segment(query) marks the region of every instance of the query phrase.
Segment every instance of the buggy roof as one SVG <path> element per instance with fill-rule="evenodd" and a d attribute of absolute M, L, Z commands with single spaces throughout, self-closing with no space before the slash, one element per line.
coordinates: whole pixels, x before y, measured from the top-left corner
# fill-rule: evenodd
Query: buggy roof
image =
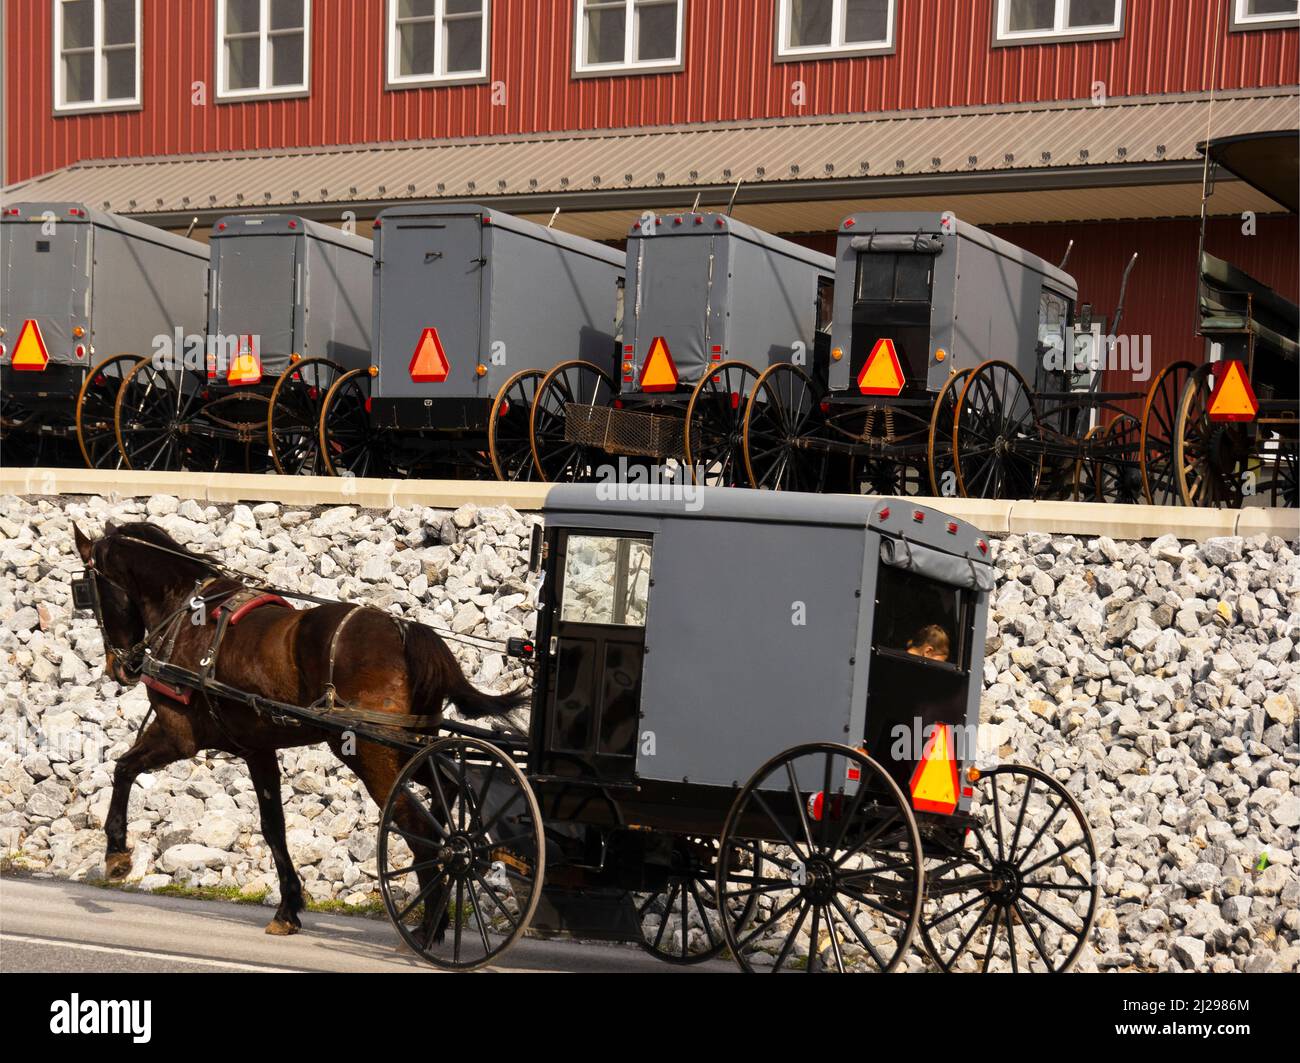
<path fill-rule="evenodd" d="M 2 218 L 6 224 L 43 222 L 47 213 L 55 215 L 59 223 L 71 225 L 89 224 L 115 230 L 135 239 L 143 240 L 201 258 L 209 258 L 209 251 L 205 244 L 128 217 L 107 212 L 76 202 L 20 202 L 6 205 L 7 209 L 19 210 L 18 216 Z M 80 211 L 79 215 L 72 215 L 73 208 Z"/>
<path fill-rule="evenodd" d="M 1214 139 L 1198 145 L 1198 151 L 1226 170 L 1272 199 L 1292 213 L 1300 211 L 1300 129 L 1241 134 Z"/>
<path fill-rule="evenodd" d="M 657 240 L 673 236 L 714 236 L 721 233 L 735 237 L 814 267 L 832 276 L 836 269 L 834 257 L 782 238 L 723 214 L 682 211 L 665 211 L 659 214 L 654 237 L 648 237 L 640 221 L 628 233 L 628 240 L 652 239 Z"/>
<path fill-rule="evenodd" d="M 211 239 L 215 240 L 241 236 L 305 234 L 314 239 L 369 255 L 373 255 L 373 246 L 371 241 L 326 224 L 290 214 L 266 214 L 262 215 L 235 215 L 223 217 L 212 230 Z"/>

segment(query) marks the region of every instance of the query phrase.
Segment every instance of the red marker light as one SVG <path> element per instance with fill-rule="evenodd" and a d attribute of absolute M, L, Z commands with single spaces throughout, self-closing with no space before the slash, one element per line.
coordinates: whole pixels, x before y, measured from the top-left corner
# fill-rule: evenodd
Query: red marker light
<path fill-rule="evenodd" d="M 380 229 L 382 226 L 382 222 L 380 219 L 376 219 L 374 222 L 372 227 L 375 229 Z"/>
<path fill-rule="evenodd" d="M 288 228 L 293 229 L 297 229 L 297 222 L 292 220 L 288 222 Z"/>
<path fill-rule="evenodd" d="M 948 533 L 953 535 L 957 534 L 958 530 L 958 524 L 955 522 L 950 522 L 947 526 Z"/>
<path fill-rule="evenodd" d="M 697 216 L 694 223 L 698 226 L 702 226 L 704 224 L 704 220 L 703 216 Z"/>
<path fill-rule="evenodd" d="M 74 349 L 74 353 L 77 358 L 82 359 L 86 356 L 86 349 L 84 345 L 77 345 Z"/>
<path fill-rule="evenodd" d="M 988 554 L 988 544 L 983 540 L 979 540 L 977 545 L 981 553 Z"/>
<path fill-rule="evenodd" d="M 923 510 L 915 510 L 913 516 L 914 523 L 924 523 L 926 515 Z"/>
<path fill-rule="evenodd" d="M 227 228 L 227 224 L 223 222 L 217 225 L 218 231 L 225 231 Z"/>
<path fill-rule="evenodd" d="M 885 507 L 880 511 L 879 516 L 879 520 L 885 521 L 889 519 L 891 511 L 889 507 Z"/>
<path fill-rule="evenodd" d="M 851 217 L 846 219 L 844 223 L 844 228 L 853 228 L 856 224 L 856 220 Z"/>

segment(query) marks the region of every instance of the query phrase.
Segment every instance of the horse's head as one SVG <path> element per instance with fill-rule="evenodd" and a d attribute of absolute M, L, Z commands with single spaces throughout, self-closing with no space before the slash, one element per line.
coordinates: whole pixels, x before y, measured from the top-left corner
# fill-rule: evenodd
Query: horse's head
<path fill-rule="evenodd" d="M 73 524 L 75 542 L 86 571 L 84 578 L 88 583 L 93 596 L 75 603 L 81 607 L 93 609 L 100 628 L 105 650 L 105 674 L 123 686 L 133 686 L 140 678 L 134 663 L 123 658 L 145 637 L 146 625 L 142 611 L 128 584 L 129 576 L 109 547 L 119 530 L 110 521 L 102 538 L 93 541 Z"/>

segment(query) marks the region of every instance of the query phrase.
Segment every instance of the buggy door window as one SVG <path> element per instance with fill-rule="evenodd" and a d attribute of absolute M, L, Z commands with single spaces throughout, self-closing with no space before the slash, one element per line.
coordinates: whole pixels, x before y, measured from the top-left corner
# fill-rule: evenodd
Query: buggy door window
<path fill-rule="evenodd" d="M 967 592 L 906 570 L 881 564 L 877 589 L 874 644 L 877 650 L 896 655 L 904 655 L 932 664 L 942 664 L 960 670 L 967 669 L 973 617 Z"/>
<path fill-rule="evenodd" d="M 562 536 L 560 603 L 555 633 L 549 698 L 549 750 L 574 755 L 598 766 L 602 776 L 630 772 L 636 752 L 648 602 L 652 567 L 652 545 L 648 540 L 622 536 L 570 535 Z"/>

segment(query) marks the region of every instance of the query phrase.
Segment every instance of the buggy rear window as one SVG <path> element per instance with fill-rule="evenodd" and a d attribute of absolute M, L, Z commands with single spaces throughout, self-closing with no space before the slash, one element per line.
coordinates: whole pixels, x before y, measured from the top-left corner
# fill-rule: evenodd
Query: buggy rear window
<path fill-rule="evenodd" d="M 611 536 L 588 536 L 570 535 L 567 540 L 562 593 L 561 620 L 571 623 L 611 626 L 645 627 L 652 557 L 651 544 L 645 540 Z"/>
<path fill-rule="evenodd" d="M 857 302 L 903 302 L 930 303 L 934 257 L 927 254 L 869 252 L 858 256 Z"/>
<path fill-rule="evenodd" d="M 946 664 L 961 670 L 968 669 L 973 616 L 969 592 L 903 569 L 881 563 L 878 577 L 873 641 L 876 649 L 910 656 L 934 663 Z"/>

